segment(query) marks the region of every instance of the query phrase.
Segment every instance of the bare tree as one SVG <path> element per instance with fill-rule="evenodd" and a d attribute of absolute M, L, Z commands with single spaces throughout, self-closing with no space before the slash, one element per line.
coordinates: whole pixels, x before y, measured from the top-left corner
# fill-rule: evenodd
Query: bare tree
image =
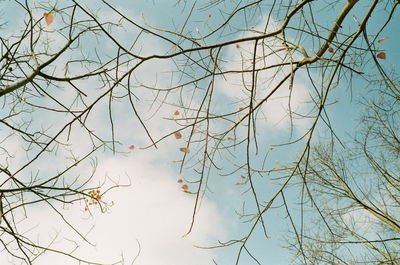
<path fill-rule="evenodd" d="M 332 184 L 332 196 L 353 200 L 352 208 L 362 206 L 379 219 L 384 211 L 353 194 L 344 177 L 331 163 L 329 152 L 311 148 L 316 132 L 328 128 L 333 142 L 337 139 L 327 108 L 335 89 L 339 90 L 351 85 L 356 78 L 372 80 L 371 73 L 382 73 L 381 83 L 397 93 L 397 85 L 378 62 L 387 56 L 381 47 L 375 47 L 376 40 L 384 38 L 380 33 L 392 24 L 399 1 L 295 1 L 207 1 L 176 1 L 175 6 L 184 15 L 171 25 L 153 25 L 138 17 L 127 13 L 116 5 L 104 0 L 93 3 L 72 0 L 55 3 L 51 1 L 19 1 L 1 2 L 2 10 L 14 9 L 24 15 L 23 25 L 13 27 L 10 21 L 1 21 L 0 96 L 2 100 L 1 129 L 1 159 L 2 245 L 9 254 L 28 264 L 34 263 L 36 258 L 46 252 L 55 252 L 89 264 L 71 250 L 54 249 L 36 242 L 19 231 L 20 222 L 30 219 L 30 211 L 38 205 L 45 205 L 57 213 L 65 224 L 85 240 L 85 236 L 60 211 L 68 205 L 82 203 L 90 211 L 92 205 L 99 205 L 105 212 L 110 205 L 103 199 L 109 189 L 124 184 L 111 179 L 95 184 L 92 180 L 97 164 L 95 155 L 111 152 L 117 156 L 127 148 L 122 141 L 128 123 L 135 125 L 135 130 L 145 136 L 138 144 L 143 149 L 156 148 L 171 136 L 181 140 L 176 148 L 182 154 L 179 164 L 181 174 L 185 177 L 184 190 L 196 197 L 188 232 L 192 232 L 202 197 L 217 188 L 220 175 L 242 175 L 237 185 L 244 187 L 244 200 L 248 202 L 239 214 L 248 226 L 248 232 L 242 237 L 212 247 L 239 246 L 236 264 L 240 263 L 244 254 L 259 264 L 249 245 L 256 233 L 268 240 L 268 228 L 264 220 L 271 209 L 277 208 L 288 215 L 284 219 L 296 236 L 292 246 L 299 251 L 303 263 L 336 262 L 341 264 L 340 253 L 327 256 L 341 240 L 326 245 L 331 249 L 314 248 L 322 243 L 306 243 L 309 239 L 303 232 L 303 220 L 299 229 L 295 219 L 304 212 L 294 204 L 305 205 L 306 193 L 322 218 L 319 224 L 327 224 L 330 232 L 336 219 L 348 206 L 335 205 L 338 215 L 332 217 L 319 205 L 325 200 L 324 180 Z M 292 161 L 288 167 L 273 164 L 270 157 L 281 157 L 284 152 L 290 152 Z M 382 252 L 395 263 L 395 250 L 384 250 L 389 243 L 381 239 Z M 285 197 L 285 192 L 296 190 L 300 179 L 301 199 Z M 382 175 L 389 174 L 389 168 L 373 166 Z M 395 217 L 387 215 L 384 224 L 396 224 Z M 387 119 L 382 118 L 382 126 L 391 126 Z M 42 169 L 43 163 L 52 160 L 51 165 Z M 93 171 L 79 173 L 89 165 Z M 311 157 L 322 164 L 309 163 Z M 328 201 L 325 205 L 329 208 L 333 203 Z M 379 26 L 369 30 L 371 24 Z M 393 193 L 394 186 L 386 190 Z M 364 190 L 363 199 L 369 196 Z M 317 249 L 322 255 L 314 255 Z"/>
<path fill-rule="evenodd" d="M 301 236 L 301 245 L 304 256 L 304 261 L 299 263 L 316 264 L 399 264 L 400 255 L 399 242 L 400 223 L 398 214 L 399 204 L 399 119 L 399 101 L 398 78 L 394 77 L 390 80 L 394 86 L 382 86 L 373 98 L 368 100 L 366 111 L 361 120 L 362 125 L 353 142 L 349 144 L 344 155 L 342 147 L 316 146 L 305 170 L 301 175 L 303 179 L 301 184 L 307 191 L 304 195 L 313 211 L 319 211 L 313 218 L 312 226 L 304 224 L 304 232 Z M 298 245 L 294 244 L 294 249 L 299 250 Z M 315 224 L 319 225 L 317 230 Z"/>

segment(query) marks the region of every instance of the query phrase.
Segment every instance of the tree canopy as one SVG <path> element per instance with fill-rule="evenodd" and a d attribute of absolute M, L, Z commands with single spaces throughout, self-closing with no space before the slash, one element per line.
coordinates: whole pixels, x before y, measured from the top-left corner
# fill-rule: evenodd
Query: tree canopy
<path fill-rule="evenodd" d="M 173 179 L 183 199 L 190 198 L 191 210 L 186 212 L 184 238 L 189 238 L 199 221 L 204 205 L 215 205 L 228 230 L 237 225 L 238 230 L 216 239 L 213 244 L 196 246 L 207 249 L 232 249 L 221 254 L 230 258 L 211 258 L 209 264 L 270 264 L 272 258 L 262 253 L 273 244 L 293 255 L 285 261 L 298 264 L 400 264 L 399 167 L 400 142 L 399 129 L 399 49 L 396 45 L 400 1 L 357 0 L 317 1 L 312 0 L 248 1 L 157 1 L 139 3 L 106 0 L 90 1 L 0 1 L 0 96 L 1 102 L 0 133 L 0 237 L 2 257 L 12 264 L 42 264 L 49 253 L 83 264 L 141 264 L 145 250 L 138 239 L 137 250 L 104 260 L 94 259 L 83 250 L 85 245 L 96 248 L 89 235 L 92 228 L 83 224 L 85 218 L 96 220 L 101 212 L 113 216 L 116 195 L 130 189 L 140 193 L 136 174 L 141 174 L 136 167 L 122 175 L 108 175 L 105 161 L 132 161 L 141 157 L 157 157 L 149 170 L 155 175 L 161 174 L 165 160 L 175 169 Z M 60 229 L 73 231 L 73 240 L 58 230 L 54 234 L 33 225 L 46 218 L 61 224 Z M 150 197 L 162 197 L 158 190 L 169 189 L 169 184 L 161 180 Z M 235 219 L 223 211 L 225 206 L 235 211 Z M 169 215 L 168 211 L 160 211 L 159 222 Z M 118 220 L 109 226 L 122 227 Z M 196 264 L 186 259 L 183 264 Z"/>

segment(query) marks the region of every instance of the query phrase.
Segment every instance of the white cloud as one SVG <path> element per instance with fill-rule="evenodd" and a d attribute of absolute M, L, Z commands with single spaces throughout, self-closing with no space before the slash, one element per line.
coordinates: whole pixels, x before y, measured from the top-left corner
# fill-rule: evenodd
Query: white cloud
<path fill-rule="evenodd" d="M 80 246 L 72 253 L 87 260 L 94 260 L 104 263 L 111 263 L 120 259 L 123 252 L 125 264 L 130 264 L 138 251 L 138 241 L 141 247 L 141 252 L 135 264 L 151 265 L 156 264 L 212 264 L 211 260 L 215 255 L 215 251 L 195 248 L 194 245 L 212 245 L 218 239 L 223 239 L 226 232 L 216 205 L 204 199 L 201 204 L 201 209 L 197 214 L 194 228 L 191 234 L 186 237 L 181 237 L 189 230 L 194 204 L 194 196 L 183 192 L 177 182 L 179 176 L 171 167 L 171 154 L 153 150 L 135 151 L 128 157 L 106 157 L 100 154 L 99 163 L 96 173 L 96 184 L 101 182 L 106 174 L 116 180 L 119 175 L 124 183 L 130 178 L 133 183 L 130 187 L 115 189 L 105 195 L 103 200 L 116 202 L 108 213 L 100 213 L 98 209 L 92 209 L 93 217 L 84 211 L 84 204 L 72 204 L 59 212 L 90 241 L 96 244 L 94 248 L 86 243 L 63 222 L 61 217 L 45 204 L 28 206 L 26 218 L 20 215 L 19 232 L 42 245 L 47 245 L 56 237 L 50 247 L 68 252 Z M 124 140 L 141 141 L 144 134 L 131 109 L 124 103 L 124 107 L 114 103 L 115 122 L 122 126 L 117 135 Z M 40 177 L 50 176 L 60 169 L 64 169 L 65 163 L 62 159 L 64 155 L 69 155 L 67 151 L 60 148 L 56 157 L 44 156 L 42 160 L 37 160 L 34 167 L 40 170 Z M 107 108 L 107 100 L 103 100 L 93 112 L 86 124 L 102 136 L 109 135 L 109 119 L 104 114 Z M 91 148 L 89 140 L 81 135 L 83 130 L 78 123 L 73 129 L 70 136 L 70 145 L 65 149 L 71 149 L 78 158 Z M 171 63 L 166 62 L 145 64 L 137 73 L 141 81 L 155 80 L 156 75 L 172 67 Z M 35 264 L 76 264 L 67 257 L 49 252 L 35 259 Z M 165 120 L 161 122 L 154 118 L 148 125 L 159 135 L 173 128 L 174 122 Z M 40 127 L 51 119 L 54 130 L 59 128 L 60 114 L 46 114 L 35 120 L 34 126 Z M 54 93 L 62 100 L 73 101 L 75 94 L 72 87 L 67 87 Z M 19 264 L 20 260 L 10 257 L 4 250 L 0 255 L 0 264 Z M 73 83 L 81 88 L 95 89 L 96 85 L 93 78 Z M 163 49 L 161 43 L 152 41 L 150 45 L 144 45 L 148 53 Z M 160 115 L 170 117 L 176 108 L 170 105 L 164 105 Z M 59 35 L 48 34 L 59 46 L 64 43 Z M 90 169 L 80 167 L 78 173 L 82 179 L 86 177 Z M 16 141 L 12 141 L 13 150 L 20 149 L 24 146 Z M 125 31 L 116 31 L 114 38 L 124 37 Z M 139 109 L 146 119 L 149 115 L 148 109 Z M 139 93 L 144 99 L 151 93 Z M 167 83 L 166 79 L 159 79 L 158 82 Z M 149 43 L 149 38 L 143 38 L 143 42 Z M 137 107 L 149 104 L 143 101 Z M 173 103 L 175 95 L 170 95 Z M 22 155 L 21 151 L 14 161 Z M 60 61 L 67 60 L 65 55 Z M 125 36 L 124 42 L 129 42 Z M 94 95 L 89 93 L 90 99 Z M 16 249 L 16 245 L 10 244 Z"/>
<path fill-rule="evenodd" d="M 70 240 L 79 242 L 80 248 L 74 253 L 87 259 L 93 259 L 99 262 L 115 262 L 123 252 L 125 259 L 125 264 L 130 264 L 138 250 L 138 241 L 141 247 L 141 252 L 135 264 L 151 265 L 162 264 L 210 264 L 215 252 L 196 248 L 192 245 L 209 245 L 219 239 L 223 239 L 226 232 L 215 205 L 207 200 L 203 200 L 201 209 L 197 215 L 193 232 L 188 237 L 182 237 L 188 230 L 191 220 L 191 214 L 194 203 L 194 195 L 184 193 L 176 181 L 178 177 L 169 166 L 168 155 L 152 151 L 146 155 L 134 154 L 130 157 L 105 159 L 99 166 L 96 175 L 99 181 L 106 175 L 114 179 L 121 177 L 122 183 L 128 174 L 133 182 L 130 187 L 116 189 L 104 195 L 104 200 L 109 202 L 114 201 L 115 205 L 111 207 L 109 213 L 100 213 L 99 208 L 91 208 L 92 216 L 87 212 L 83 211 L 84 205 L 76 205 L 70 206 L 61 213 L 84 234 L 89 231 L 86 237 L 89 241 L 96 243 L 94 248 L 83 242 L 70 229 L 60 222 L 61 220 L 51 209 L 44 207 L 33 207 L 28 213 L 28 219 L 20 224 L 20 232 L 35 227 L 25 235 L 32 235 L 32 240 L 38 239 L 43 244 L 59 231 L 60 234 L 52 247 L 62 249 L 72 249 L 74 245 Z M 73 264 L 70 260 L 51 254 L 46 254 L 37 259 L 37 264 Z"/>
<path fill-rule="evenodd" d="M 297 115 L 292 115 L 293 120 L 291 121 L 290 112 L 305 114 L 310 107 L 307 103 L 310 99 L 308 88 L 304 84 L 302 74 L 297 71 L 292 92 L 289 88 L 289 79 L 281 85 L 279 89 L 258 109 L 258 126 L 260 130 L 267 127 L 274 127 L 275 132 L 287 128 L 293 124 L 296 130 L 303 131 L 309 124 L 309 120 L 302 117 L 296 119 Z M 229 47 L 226 56 L 230 61 L 222 66 L 225 71 L 250 71 L 245 73 L 235 73 L 227 74 L 222 78 L 218 78 L 217 87 L 221 88 L 222 94 L 228 96 L 225 101 L 230 102 L 232 106 L 237 106 L 232 110 L 236 110 L 249 104 L 253 75 L 251 71 L 253 67 L 253 56 L 255 41 L 236 44 Z M 266 68 L 271 66 L 289 62 L 287 51 L 283 46 L 280 39 L 271 39 L 273 38 L 258 42 L 257 46 L 256 69 Z M 257 72 L 256 92 L 254 100 L 255 105 L 272 92 L 275 88 L 291 71 L 291 65 L 279 66 Z M 253 29 L 262 32 L 264 25 L 261 23 Z M 275 23 L 270 21 L 269 32 L 276 28 Z M 250 36 L 248 33 L 242 37 Z M 292 55 L 296 58 L 296 54 Z"/>
<path fill-rule="evenodd" d="M 378 219 L 368 211 L 364 209 L 355 209 L 344 214 L 343 216 L 343 220 L 347 226 L 351 227 L 353 229 L 358 233 L 364 236 L 373 235 L 378 231 L 377 228 Z"/>

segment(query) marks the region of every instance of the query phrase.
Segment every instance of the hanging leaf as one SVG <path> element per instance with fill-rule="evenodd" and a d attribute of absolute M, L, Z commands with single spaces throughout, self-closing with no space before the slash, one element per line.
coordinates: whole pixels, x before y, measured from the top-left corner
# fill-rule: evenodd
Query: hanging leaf
<path fill-rule="evenodd" d="M 178 179 L 177 182 L 178 183 L 183 183 L 183 180 L 182 179 Z"/>
<path fill-rule="evenodd" d="M 240 45 L 238 44 L 236 44 L 236 48 L 240 48 Z"/>
<path fill-rule="evenodd" d="M 243 185 L 244 185 L 244 183 L 238 182 L 237 181 L 234 185 L 238 186 Z"/>
<path fill-rule="evenodd" d="M 244 109 L 245 108 L 241 107 L 240 106 L 239 111 L 243 111 Z"/>
<path fill-rule="evenodd" d="M 197 130 L 193 128 L 192 127 L 191 134 L 192 135 L 193 135 L 197 133 L 199 133 L 201 132 Z"/>
<path fill-rule="evenodd" d="M 183 191 L 186 191 L 184 192 L 188 191 L 189 188 L 187 184 L 183 184 L 185 185 L 181 185 L 183 186 L 181 187 Z"/>
<path fill-rule="evenodd" d="M 175 132 L 174 134 L 176 139 L 181 139 L 182 138 L 182 134 L 179 132 Z"/>
<path fill-rule="evenodd" d="M 180 115 L 180 113 L 177 109 L 174 113 L 175 117 L 176 116 Z"/>
<path fill-rule="evenodd" d="M 49 25 L 53 23 L 54 19 L 54 15 L 53 15 L 49 13 L 44 13 L 43 16 L 45 20 L 47 25 Z"/>
<path fill-rule="evenodd" d="M 381 43 L 386 40 L 390 38 L 391 37 L 387 36 L 383 38 L 378 40 L 378 43 Z"/>
<path fill-rule="evenodd" d="M 334 52 L 334 49 L 331 47 L 329 47 L 328 50 L 331 54 L 332 53 Z"/>
<path fill-rule="evenodd" d="M 381 52 L 377 54 L 377 58 L 382 59 L 386 59 L 386 53 L 385 52 Z"/>
<path fill-rule="evenodd" d="M 131 145 L 127 147 L 131 150 L 134 150 L 135 148 L 135 146 L 133 145 Z"/>
<path fill-rule="evenodd" d="M 246 176 L 243 175 L 239 176 L 243 179 L 246 179 Z"/>
<path fill-rule="evenodd" d="M 188 148 L 184 147 L 183 147 L 179 149 L 180 151 L 185 153 L 189 153 L 190 151 Z"/>
<path fill-rule="evenodd" d="M 232 141 L 235 139 L 231 137 L 228 137 L 227 140 Z"/>

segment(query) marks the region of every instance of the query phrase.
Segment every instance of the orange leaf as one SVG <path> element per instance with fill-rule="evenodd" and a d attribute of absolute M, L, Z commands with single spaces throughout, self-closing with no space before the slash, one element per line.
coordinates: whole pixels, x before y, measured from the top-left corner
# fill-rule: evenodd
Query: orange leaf
<path fill-rule="evenodd" d="M 188 148 L 184 147 L 183 147 L 179 149 L 180 151 L 185 153 L 189 153 L 190 151 Z"/>
<path fill-rule="evenodd" d="M 127 147 L 131 150 L 134 150 L 135 148 L 135 146 L 133 145 L 131 145 Z"/>
<path fill-rule="evenodd" d="M 377 58 L 382 59 L 386 59 L 386 53 L 385 52 L 381 52 L 377 54 Z"/>
<path fill-rule="evenodd" d="M 176 114 L 176 116 L 180 114 L 180 113 L 177 109 L 174 113 L 175 116 Z"/>
<path fill-rule="evenodd" d="M 238 44 L 236 44 L 236 48 L 240 48 L 240 45 Z"/>
<path fill-rule="evenodd" d="M 47 25 L 49 25 L 53 23 L 54 19 L 54 15 L 53 15 L 49 13 L 44 13 L 43 15 Z"/>
<path fill-rule="evenodd" d="M 245 109 L 242 107 L 239 108 L 240 112 L 241 111 Z"/>
<path fill-rule="evenodd" d="M 378 43 L 381 43 L 386 40 L 390 38 L 391 37 L 387 36 L 383 38 L 378 40 Z"/>
<path fill-rule="evenodd" d="M 182 179 L 178 179 L 177 182 L 178 183 L 182 183 L 184 181 Z"/>
<path fill-rule="evenodd" d="M 182 134 L 179 132 L 175 132 L 174 134 L 176 139 L 181 139 L 182 138 Z"/>
<path fill-rule="evenodd" d="M 243 183 L 239 182 L 237 182 L 233 185 L 240 186 L 238 185 L 243 185 Z"/>
<path fill-rule="evenodd" d="M 184 190 L 182 191 L 188 191 L 188 187 L 189 188 L 187 184 L 184 184 L 184 186 L 183 184 L 181 188 Z"/>
<path fill-rule="evenodd" d="M 246 179 L 246 176 L 243 175 L 239 176 L 243 179 Z"/>
<path fill-rule="evenodd" d="M 227 140 L 233 141 L 234 139 L 235 138 L 229 137 L 228 136 Z"/>
<path fill-rule="evenodd" d="M 331 47 L 329 47 L 328 50 L 331 54 L 332 53 L 334 52 L 334 49 Z"/>

